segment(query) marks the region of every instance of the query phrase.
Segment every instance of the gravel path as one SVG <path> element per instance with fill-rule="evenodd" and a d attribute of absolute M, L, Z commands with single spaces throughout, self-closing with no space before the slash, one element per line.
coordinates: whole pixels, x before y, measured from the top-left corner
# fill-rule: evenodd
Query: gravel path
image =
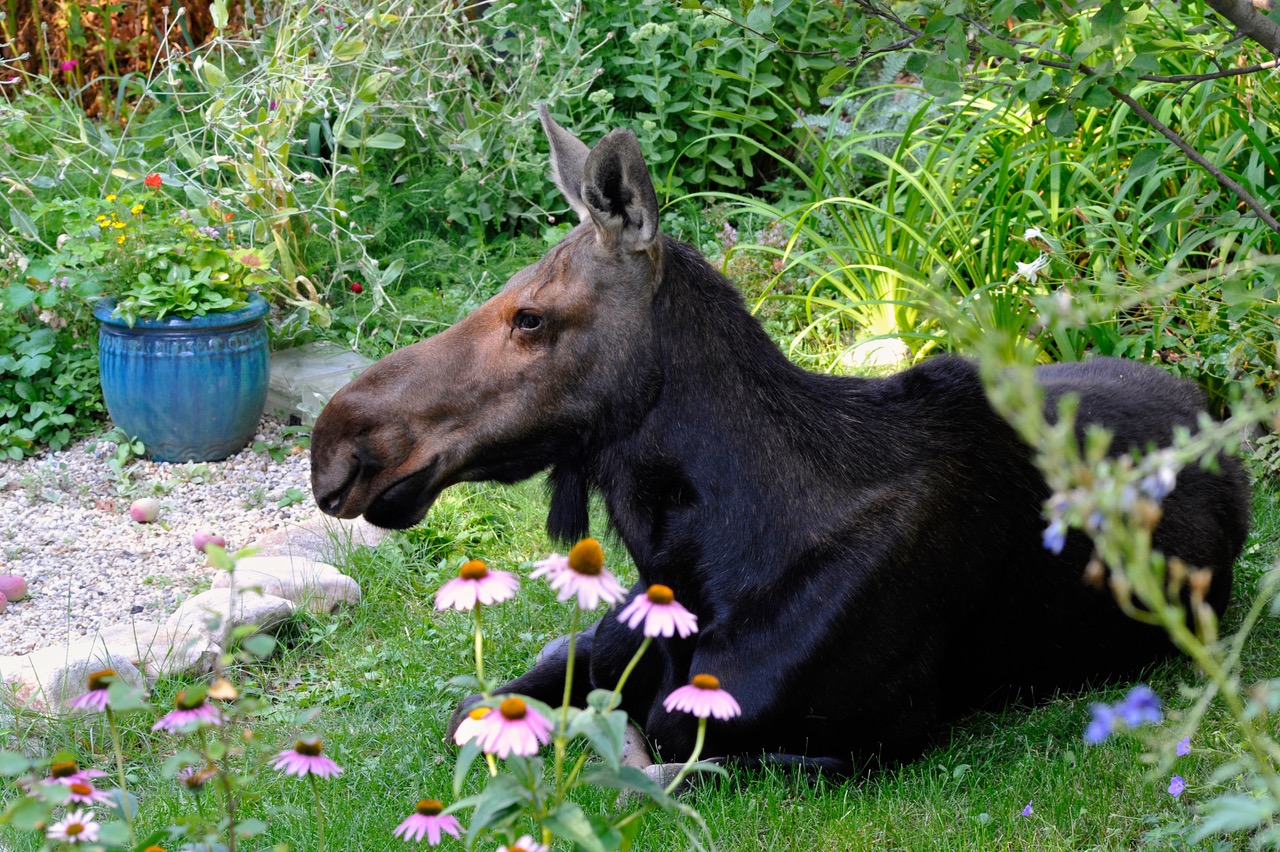
<path fill-rule="evenodd" d="M 138 460 L 126 469 L 127 479 L 122 482 L 107 465 L 117 446 L 94 438 L 60 451 L 22 462 L 0 462 L 0 574 L 20 574 L 29 581 L 29 598 L 11 603 L 0 617 L 0 655 L 16 655 L 90 635 L 97 629 L 136 618 L 162 622 L 181 600 L 210 581 L 212 573 L 191 543 L 193 533 L 204 528 L 223 535 L 233 550 L 269 533 L 304 521 L 317 515 L 310 493 L 308 452 L 288 452 L 293 442 L 281 438 L 282 424 L 265 418 L 258 438 L 287 450 L 282 462 L 249 448 L 222 462 L 175 464 Z M 127 512 L 132 499 L 154 495 L 163 506 L 157 524 L 135 524 Z"/>

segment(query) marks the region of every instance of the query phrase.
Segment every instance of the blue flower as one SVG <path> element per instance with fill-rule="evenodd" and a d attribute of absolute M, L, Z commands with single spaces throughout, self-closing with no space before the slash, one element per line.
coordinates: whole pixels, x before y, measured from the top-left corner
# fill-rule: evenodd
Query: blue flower
<path fill-rule="evenodd" d="M 1175 775 L 1172 778 L 1168 788 L 1168 793 L 1176 799 L 1186 790 L 1186 785 L 1184 780 L 1181 776 Z"/>
<path fill-rule="evenodd" d="M 1176 754 L 1179 756 L 1189 755 L 1191 752 L 1190 737 L 1188 736 L 1179 741 L 1176 748 Z"/>
<path fill-rule="evenodd" d="M 1056 555 L 1061 554 L 1065 546 L 1066 533 L 1067 529 L 1064 520 L 1055 520 L 1046 527 L 1042 534 L 1043 547 Z"/>
<path fill-rule="evenodd" d="M 1033 809 L 1032 805 L 1034 800 L 1032 799 L 1026 805 L 1021 812 L 1022 817 L 1030 817 L 1033 813 Z"/>
<path fill-rule="evenodd" d="M 1091 708 L 1093 717 L 1085 731 L 1084 738 L 1087 743 L 1096 745 L 1106 740 L 1114 729 L 1117 717 L 1115 712 L 1111 706 L 1104 704 L 1094 704 Z"/>
<path fill-rule="evenodd" d="M 1176 487 L 1177 473 L 1171 466 L 1161 465 L 1155 473 L 1144 478 L 1139 484 L 1139 489 L 1152 500 L 1160 502 Z"/>
<path fill-rule="evenodd" d="M 1159 697 L 1147 685 L 1139 685 L 1132 688 L 1124 700 L 1115 706 L 1115 710 L 1129 727 L 1137 727 L 1145 723 L 1158 724 L 1163 720 Z"/>

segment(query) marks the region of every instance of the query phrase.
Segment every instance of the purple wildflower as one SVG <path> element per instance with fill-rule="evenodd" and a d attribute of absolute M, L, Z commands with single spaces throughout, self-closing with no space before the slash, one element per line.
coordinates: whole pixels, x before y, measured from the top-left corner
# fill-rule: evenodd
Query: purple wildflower
<path fill-rule="evenodd" d="M 1115 728 L 1117 715 L 1111 706 L 1104 704 L 1094 704 L 1091 708 L 1093 717 L 1085 731 L 1084 738 L 1087 743 L 1096 745 L 1106 740 Z"/>
<path fill-rule="evenodd" d="M 1129 727 L 1138 727 L 1145 723 L 1158 724 L 1163 720 L 1159 697 L 1147 685 L 1139 685 L 1132 688 L 1124 700 L 1115 706 L 1115 710 Z"/>
<path fill-rule="evenodd" d="M 181 690 L 175 698 L 175 709 L 159 719 L 153 726 L 152 730 L 167 730 L 174 733 L 185 733 L 206 725 L 221 725 L 223 716 L 218 709 L 206 703 L 204 692 L 189 694 L 187 690 Z"/>
<path fill-rule="evenodd" d="M 1042 543 L 1044 548 L 1056 555 L 1060 555 L 1065 547 L 1067 527 L 1064 521 L 1058 519 L 1050 523 L 1042 533 Z"/>
<path fill-rule="evenodd" d="M 1188 736 L 1178 742 L 1176 748 L 1176 754 L 1179 756 L 1185 756 L 1191 753 L 1190 737 Z"/>
<path fill-rule="evenodd" d="M 1174 774 L 1168 787 L 1168 793 L 1176 799 L 1185 791 L 1186 787 L 1185 780 L 1180 776 Z"/>
<path fill-rule="evenodd" d="M 282 751 L 271 759 L 271 767 L 288 775 L 296 775 L 301 778 L 307 775 L 314 775 L 324 778 L 333 777 L 345 771 L 330 758 L 322 753 L 321 741 L 316 737 L 297 741 L 293 748 Z"/>
<path fill-rule="evenodd" d="M 1032 816 L 1033 812 L 1033 799 L 1028 802 L 1026 806 L 1022 809 L 1021 814 L 1024 817 L 1028 817 Z"/>

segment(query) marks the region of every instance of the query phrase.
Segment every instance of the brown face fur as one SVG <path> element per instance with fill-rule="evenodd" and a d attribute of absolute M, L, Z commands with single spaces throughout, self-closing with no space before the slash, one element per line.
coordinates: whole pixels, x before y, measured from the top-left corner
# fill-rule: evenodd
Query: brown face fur
<path fill-rule="evenodd" d="M 316 423 L 312 438 L 312 481 L 317 502 L 325 513 L 348 519 L 362 514 L 379 526 L 403 528 L 419 522 L 443 488 L 464 480 L 517 481 L 546 468 L 594 422 L 625 372 L 645 363 L 649 337 L 649 308 L 660 266 L 656 227 L 648 240 L 639 242 L 603 224 L 589 210 L 585 220 L 539 261 L 514 275 L 499 293 L 451 329 L 387 356 L 336 394 Z"/>

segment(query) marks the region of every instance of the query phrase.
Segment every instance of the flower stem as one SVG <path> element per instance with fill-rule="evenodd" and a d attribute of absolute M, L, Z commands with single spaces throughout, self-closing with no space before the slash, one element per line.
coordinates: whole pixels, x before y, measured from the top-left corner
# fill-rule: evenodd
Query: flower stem
<path fill-rule="evenodd" d="M 310 781 L 314 794 L 317 825 L 317 846 L 318 852 L 324 852 L 325 846 L 325 828 L 321 801 L 318 784 L 314 774 L 308 772 L 308 777 Z"/>
<path fill-rule="evenodd" d="M 478 602 L 474 608 L 475 628 L 474 650 L 476 671 L 481 691 L 485 698 L 489 697 L 489 691 L 484 676 L 483 649 L 482 607 Z"/>
<path fill-rule="evenodd" d="M 620 700 L 623 687 L 643 655 L 652 642 L 652 637 L 645 636 L 640 646 L 623 671 L 614 690 L 606 709 L 611 710 L 615 708 Z"/>
<path fill-rule="evenodd" d="M 689 758 L 679 771 L 676 776 L 663 791 L 670 796 L 676 789 L 698 759 L 704 744 L 707 725 L 707 717 L 700 717 L 694 748 Z"/>
<path fill-rule="evenodd" d="M 558 797 L 562 798 L 565 790 L 564 783 L 564 762 L 568 739 L 567 732 L 569 707 L 572 693 L 576 654 L 576 636 L 579 628 L 580 610 L 575 607 L 572 614 L 568 643 L 568 655 L 561 711 L 560 724 L 555 735 L 555 768 L 556 786 Z"/>
<path fill-rule="evenodd" d="M 137 845 L 133 820 L 133 816 L 130 812 L 126 777 L 123 754 L 117 723 L 111 707 L 107 706 L 105 710 L 112 739 L 118 774 L 121 796 L 121 806 L 123 817 L 129 831 L 131 847 Z"/>

